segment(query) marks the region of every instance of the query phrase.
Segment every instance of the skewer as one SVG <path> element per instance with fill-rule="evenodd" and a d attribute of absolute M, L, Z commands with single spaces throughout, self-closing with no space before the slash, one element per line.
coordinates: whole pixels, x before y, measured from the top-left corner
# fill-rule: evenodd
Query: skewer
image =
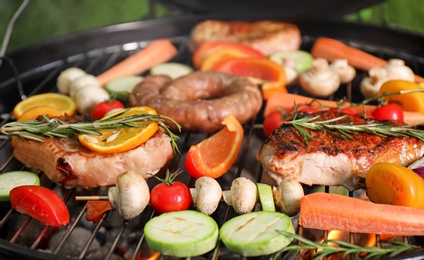
<path fill-rule="evenodd" d="M 109 197 L 107 196 L 77 196 L 76 195 L 75 200 L 79 201 L 88 200 L 109 200 Z"/>

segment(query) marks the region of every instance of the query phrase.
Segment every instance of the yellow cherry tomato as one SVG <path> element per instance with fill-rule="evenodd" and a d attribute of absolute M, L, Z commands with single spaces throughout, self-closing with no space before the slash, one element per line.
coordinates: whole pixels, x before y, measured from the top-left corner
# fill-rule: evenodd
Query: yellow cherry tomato
<path fill-rule="evenodd" d="M 381 95 L 385 92 L 395 92 L 413 90 L 422 90 L 422 92 L 417 92 L 405 94 L 400 94 L 388 95 L 384 98 L 390 103 L 394 103 L 398 105 L 405 111 L 419 112 L 424 114 L 424 89 L 417 83 L 405 80 L 390 80 L 383 83 L 379 91 L 379 95 Z"/>
<path fill-rule="evenodd" d="M 367 173 L 365 183 L 366 181 L 366 188 L 367 194 L 370 200 L 376 203 L 388 204 L 405 206 L 424 209 L 424 181 L 420 176 L 410 169 L 398 164 L 383 162 L 372 165 Z"/>

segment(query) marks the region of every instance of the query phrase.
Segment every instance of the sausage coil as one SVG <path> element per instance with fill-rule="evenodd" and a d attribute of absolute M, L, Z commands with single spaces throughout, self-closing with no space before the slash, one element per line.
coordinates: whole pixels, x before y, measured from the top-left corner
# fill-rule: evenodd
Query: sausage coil
<path fill-rule="evenodd" d="M 148 106 L 154 109 L 160 114 L 170 117 L 179 124 L 184 132 L 203 132 L 210 133 L 219 130 L 222 126 L 221 122 L 227 115 L 231 114 L 235 116 L 242 124 L 255 117 L 261 108 L 263 100 L 260 88 L 246 78 L 228 73 L 207 71 L 197 71 L 174 80 L 165 75 L 152 75 L 148 76 L 134 88 L 133 92 L 129 99 L 129 106 Z M 171 129 L 176 131 L 176 126 L 168 122 Z"/>

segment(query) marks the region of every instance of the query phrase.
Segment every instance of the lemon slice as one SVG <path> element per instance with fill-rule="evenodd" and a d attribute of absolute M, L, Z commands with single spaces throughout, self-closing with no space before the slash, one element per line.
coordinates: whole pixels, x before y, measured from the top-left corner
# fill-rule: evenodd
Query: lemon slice
<path fill-rule="evenodd" d="M 142 144 L 148 140 L 155 134 L 159 127 L 157 122 L 139 122 L 140 127 L 135 127 L 106 130 L 101 130 L 97 131 L 102 135 L 86 134 L 79 134 L 78 138 L 82 145 L 93 151 L 104 153 L 117 153 L 127 151 L 136 147 Z M 150 114 L 154 115 L 157 114 L 155 110 L 147 106 L 131 107 L 129 110 L 116 118 L 120 118 L 138 114 Z M 106 118 L 116 115 L 116 113 L 107 116 Z"/>
<path fill-rule="evenodd" d="M 32 108 L 40 106 L 44 106 L 49 105 L 47 106 L 53 107 L 63 112 L 63 114 L 72 115 L 77 111 L 76 103 L 68 96 L 63 94 L 53 93 L 44 93 L 42 94 L 38 94 L 30 97 L 20 102 L 14 107 L 13 112 L 13 116 L 17 119 L 26 111 Z"/>
<path fill-rule="evenodd" d="M 257 186 L 258 194 L 261 205 L 262 211 L 266 211 L 273 212 L 275 211 L 275 206 L 274 201 L 272 188 L 270 185 L 262 183 L 258 183 L 256 184 Z"/>

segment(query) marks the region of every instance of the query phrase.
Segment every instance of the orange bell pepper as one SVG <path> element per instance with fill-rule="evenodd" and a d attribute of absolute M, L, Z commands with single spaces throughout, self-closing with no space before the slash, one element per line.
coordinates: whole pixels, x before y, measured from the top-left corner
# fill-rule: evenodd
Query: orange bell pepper
<path fill-rule="evenodd" d="M 189 174 L 195 178 L 199 178 L 203 176 L 208 176 L 214 178 L 218 178 L 228 171 L 235 162 L 238 156 L 244 136 L 244 130 L 241 124 L 234 116 L 230 114 L 222 120 L 223 128 L 210 137 L 202 141 L 196 145 L 191 146 L 187 154 L 184 167 Z"/>
<path fill-rule="evenodd" d="M 262 83 L 262 91 L 263 97 L 266 101 L 273 95 L 277 93 L 287 93 L 286 84 L 286 76 L 284 68 L 275 62 L 266 58 L 228 58 L 217 63 L 211 70 L 232 73 L 234 74 L 251 78 Z"/>
<path fill-rule="evenodd" d="M 203 44 L 194 52 L 193 57 L 193 65 L 198 69 L 200 69 L 207 58 L 209 58 L 208 65 L 207 67 L 206 64 L 202 70 L 207 70 L 215 61 L 219 60 L 222 56 L 243 57 L 255 57 L 262 58 L 267 57 L 259 51 L 245 44 L 235 42 L 223 41 L 208 41 Z"/>
<path fill-rule="evenodd" d="M 417 83 L 405 80 L 391 80 L 384 82 L 379 91 L 379 95 L 381 95 L 385 92 L 406 92 L 410 91 L 411 93 L 388 95 L 384 97 L 389 103 L 394 103 L 400 106 L 404 111 L 408 111 L 417 112 L 424 114 L 424 89 Z"/>

